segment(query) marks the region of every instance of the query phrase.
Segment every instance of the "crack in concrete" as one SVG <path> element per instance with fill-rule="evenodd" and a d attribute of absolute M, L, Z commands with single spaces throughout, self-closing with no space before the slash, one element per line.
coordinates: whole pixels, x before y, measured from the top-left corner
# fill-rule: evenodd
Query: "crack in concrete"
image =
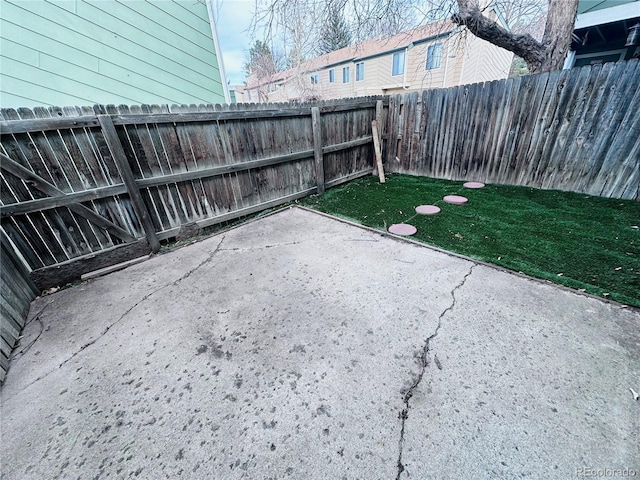
<path fill-rule="evenodd" d="M 452 302 L 447 308 L 443 310 L 439 316 L 435 331 L 426 340 L 419 359 L 420 363 L 420 370 L 416 379 L 403 397 L 404 407 L 399 415 L 401 422 L 401 428 L 399 444 L 399 451 L 397 463 L 397 471 L 396 480 L 400 480 L 400 478 L 405 469 L 402 460 L 406 422 L 408 418 L 410 407 L 409 403 L 415 391 L 421 383 L 427 368 L 429 365 L 430 342 L 437 336 L 442 324 L 442 319 L 448 312 L 452 311 L 456 304 L 456 299 L 455 295 L 456 291 L 462 288 L 470 275 L 477 264 L 473 264 L 460 282 L 451 291 Z M 442 370 L 442 366 L 439 360 L 434 355 L 434 360 L 438 369 Z"/>
<path fill-rule="evenodd" d="M 176 285 L 190 276 L 196 271 L 202 267 L 206 264 L 210 262 L 219 251 L 225 251 L 221 247 L 226 237 L 223 235 L 220 242 L 216 247 L 213 252 L 210 253 L 208 258 L 203 261 L 195 267 L 190 270 L 185 274 L 173 282 L 172 281 L 172 285 Z M 169 285 L 168 283 L 165 287 Z"/>
<path fill-rule="evenodd" d="M 103 332 L 94 339 L 84 345 L 70 357 L 61 363 L 58 367 L 61 367 L 87 348 L 96 343 L 101 338 L 107 334 L 110 329 L 120 322 L 133 310 L 156 293 L 172 285 L 175 286 L 190 276 L 196 271 L 211 261 L 217 252 L 221 250 L 220 247 L 224 241 L 224 235 L 219 243 L 212 253 L 210 253 L 208 257 L 196 266 L 174 281 L 163 286 L 159 287 L 143 297 L 137 302 L 123 313 L 118 319 L 106 327 Z"/>
<path fill-rule="evenodd" d="M 30 349 L 38 340 L 44 331 L 45 329 L 44 325 L 41 319 L 41 316 L 44 312 L 55 300 L 51 300 L 35 315 L 25 324 L 23 328 L 25 328 L 30 324 L 36 321 L 40 324 L 40 330 L 37 335 L 35 339 L 33 340 L 27 345 L 23 347 L 18 351 L 16 350 L 11 356 L 11 362 L 15 361 L 22 356 L 27 353 Z M 20 341 L 22 339 L 22 335 L 19 338 Z"/>
<path fill-rule="evenodd" d="M 224 250 L 220 248 L 225 239 L 224 235 L 221 240 L 214 250 L 207 258 L 194 267 L 177 279 L 160 287 L 145 295 L 132 306 L 125 311 L 120 317 L 105 328 L 98 336 L 82 346 L 68 358 L 58 365 L 59 369 L 89 347 L 93 345 L 100 339 L 104 337 L 112 328 L 123 320 L 129 313 L 156 293 L 172 285 L 176 285 L 190 276 L 196 271 L 211 261 L 218 252 Z M 36 379 L 21 389 L 19 393 L 25 390 L 32 385 L 50 375 L 55 370 L 51 370 L 42 376 Z"/>
<path fill-rule="evenodd" d="M 286 242 L 268 245 L 259 246 L 253 247 L 239 247 L 233 248 L 221 249 L 221 251 L 228 251 L 239 252 L 259 250 L 273 248 L 283 246 L 297 245 L 304 242 L 298 241 L 294 241 L 292 242 Z"/>
<path fill-rule="evenodd" d="M 402 263 L 409 264 L 414 264 L 417 262 L 413 261 L 408 261 L 397 258 L 394 258 L 394 260 Z"/>

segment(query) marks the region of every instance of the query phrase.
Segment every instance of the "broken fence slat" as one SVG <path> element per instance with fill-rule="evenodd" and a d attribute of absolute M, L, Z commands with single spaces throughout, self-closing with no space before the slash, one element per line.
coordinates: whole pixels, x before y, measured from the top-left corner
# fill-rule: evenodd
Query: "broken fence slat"
<path fill-rule="evenodd" d="M 385 183 L 386 179 L 384 174 L 380 144 L 377 120 L 375 120 L 372 123 L 372 132 L 375 152 L 376 164 L 378 172 L 380 183 Z"/>

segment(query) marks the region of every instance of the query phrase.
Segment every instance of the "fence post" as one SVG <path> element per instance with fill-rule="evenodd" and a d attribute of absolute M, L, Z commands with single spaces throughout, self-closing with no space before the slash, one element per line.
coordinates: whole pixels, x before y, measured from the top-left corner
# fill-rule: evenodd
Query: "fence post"
<path fill-rule="evenodd" d="M 311 107 L 312 121 L 312 125 L 314 149 L 314 154 L 317 185 L 317 193 L 320 194 L 324 193 L 325 189 L 325 184 L 324 163 L 322 149 L 322 136 L 320 115 L 320 111 L 319 107 Z"/>
<path fill-rule="evenodd" d="M 153 225 L 151 218 L 145 205 L 136 182 L 114 125 L 109 115 L 98 115 L 98 119 L 101 126 L 104 137 L 110 152 L 117 166 L 123 181 L 128 191 L 134 210 L 140 221 L 152 252 L 157 253 L 160 249 L 160 244 Z"/>
<path fill-rule="evenodd" d="M 378 130 L 378 138 L 380 147 L 381 155 L 385 154 L 384 153 L 384 146 L 383 139 L 384 127 L 382 123 L 384 103 L 383 100 L 376 100 L 375 121 L 377 122 Z M 378 175 L 378 170 L 376 156 L 374 151 L 373 168 L 373 176 Z"/>
<path fill-rule="evenodd" d="M 383 167 L 381 149 L 380 145 L 378 128 L 378 124 L 375 119 L 372 123 L 372 132 L 376 162 L 379 178 L 380 183 L 385 183 L 385 177 Z"/>

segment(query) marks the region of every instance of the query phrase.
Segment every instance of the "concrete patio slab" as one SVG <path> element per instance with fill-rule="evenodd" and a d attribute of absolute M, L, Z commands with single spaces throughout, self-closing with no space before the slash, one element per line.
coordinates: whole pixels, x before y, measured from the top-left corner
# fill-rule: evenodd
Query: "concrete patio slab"
<path fill-rule="evenodd" d="M 80 478 L 345 479 L 448 478 L 574 478 L 589 469 L 626 469 L 640 475 L 640 405 L 628 389 L 640 390 L 640 316 L 639 311 L 604 302 L 295 208 L 271 215 L 195 244 L 154 257 L 145 262 L 36 300 L 2 391 L 2 479 Z"/>

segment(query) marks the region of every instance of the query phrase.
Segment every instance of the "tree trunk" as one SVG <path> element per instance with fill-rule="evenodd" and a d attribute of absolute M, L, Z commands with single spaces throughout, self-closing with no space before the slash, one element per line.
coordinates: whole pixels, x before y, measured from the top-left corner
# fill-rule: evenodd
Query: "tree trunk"
<path fill-rule="evenodd" d="M 557 70 L 562 68 L 567 52 L 571 44 L 571 37 L 574 27 L 577 12 L 578 0 L 549 0 L 549 8 L 546 22 L 545 29 L 541 43 L 544 49 L 544 57 L 538 71 L 531 73 L 538 73 L 546 71 Z"/>
<path fill-rule="evenodd" d="M 578 0 L 549 0 L 549 6 L 544 34 L 541 43 L 534 39 L 531 35 L 514 34 L 483 15 L 477 0 L 457 0 L 460 13 L 453 15 L 452 20 L 459 25 L 465 26 L 476 36 L 480 38 L 512 52 L 524 59 L 528 66 L 530 73 L 538 73 L 561 69 L 567 52 L 570 46 L 573 29 L 577 12 Z"/>

